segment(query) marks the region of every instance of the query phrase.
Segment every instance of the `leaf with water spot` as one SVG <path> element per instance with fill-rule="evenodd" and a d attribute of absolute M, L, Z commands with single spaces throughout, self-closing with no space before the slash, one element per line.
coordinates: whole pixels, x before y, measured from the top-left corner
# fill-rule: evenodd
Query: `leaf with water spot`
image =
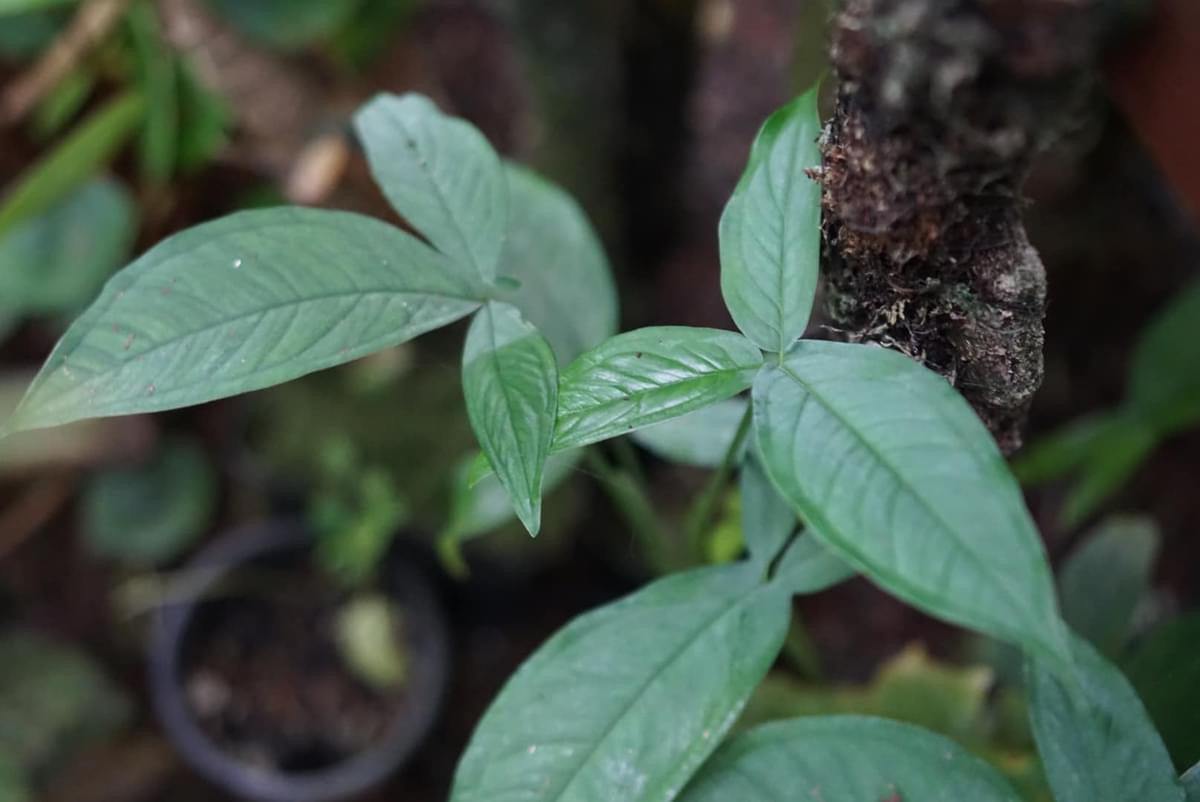
<path fill-rule="evenodd" d="M 200 403 L 273 385 L 377 351 L 459 319 L 479 306 L 473 286 L 447 267 L 445 258 L 404 232 L 379 221 L 349 213 L 293 208 L 247 211 L 196 227 L 164 240 L 111 279 L 93 305 L 70 328 L 57 345 L 6 428 L 7 432 L 52 426 L 84 418 L 159 411 Z"/>
<path fill-rule="evenodd" d="M 470 272 L 486 282 L 493 281 L 508 227 L 508 189 L 500 160 L 484 136 L 466 121 L 443 114 L 429 98 L 415 94 L 397 95 L 378 95 L 357 113 L 354 124 L 366 151 L 371 171 L 393 207 L 460 270 Z"/>
<path fill-rule="evenodd" d="M 493 301 L 486 304 L 473 321 L 467 336 L 463 360 L 463 385 L 469 417 L 482 449 L 498 479 L 508 492 L 519 518 L 531 534 L 537 534 L 540 524 L 541 499 L 544 470 L 554 429 L 558 390 L 557 365 L 549 344 L 514 306 Z"/>
<path fill-rule="evenodd" d="M 1020 797 L 994 769 L 947 738 L 908 724 L 862 716 L 805 717 L 763 725 L 731 740 L 715 754 L 680 797 L 681 802 L 783 802 L 793 800 L 819 802 L 1020 802 Z"/>
<path fill-rule="evenodd" d="M 761 583 L 761 567 L 744 563 L 671 575 L 626 598 L 576 619 L 542 646 L 509 681 L 482 720 L 456 772 L 450 802 L 646 802 L 672 799 L 721 739 L 776 656 L 786 633 L 791 597 L 782 586 Z"/>

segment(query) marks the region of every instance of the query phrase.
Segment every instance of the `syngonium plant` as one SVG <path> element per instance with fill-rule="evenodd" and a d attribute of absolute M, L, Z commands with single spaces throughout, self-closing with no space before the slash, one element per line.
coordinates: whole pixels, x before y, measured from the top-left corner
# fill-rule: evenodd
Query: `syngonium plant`
<path fill-rule="evenodd" d="M 721 437 L 722 466 L 739 466 L 747 559 L 668 576 L 621 600 L 578 618 L 544 644 L 509 681 L 480 724 L 456 774 L 452 802 L 662 800 L 762 802 L 784 800 L 1016 800 L 1016 794 L 994 769 L 940 736 L 897 722 L 854 716 L 813 717 L 773 723 L 725 740 L 739 712 L 780 651 L 795 594 L 816 592 L 858 573 L 931 615 L 1009 642 L 1027 654 L 1033 726 L 1051 786 L 1061 802 L 1108 800 L 1183 802 L 1186 791 L 1137 697 L 1115 668 L 1068 631 L 1060 618 L 1046 556 L 1022 497 L 996 445 L 968 405 L 946 381 L 905 356 L 875 346 L 804 340 L 819 277 L 818 107 L 812 90 L 773 115 L 764 125 L 720 224 L 721 290 L 739 331 L 661 325 L 617 334 L 611 281 L 594 235 L 574 202 L 532 173 L 501 161 L 480 133 L 419 95 L 377 97 L 357 115 L 357 129 L 375 176 L 393 206 L 424 238 L 358 214 L 295 207 L 245 211 L 171 236 L 116 275 L 60 341 L 5 428 L 8 433 L 94 417 L 160 411 L 254 390 L 355 359 L 470 316 L 461 372 L 467 410 L 485 459 L 520 520 L 536 535 L 549 465 L 568 463 L 580 449 L 734 399 L 749 390 L 732 437 L 691 429 L 693 438 Z"/>

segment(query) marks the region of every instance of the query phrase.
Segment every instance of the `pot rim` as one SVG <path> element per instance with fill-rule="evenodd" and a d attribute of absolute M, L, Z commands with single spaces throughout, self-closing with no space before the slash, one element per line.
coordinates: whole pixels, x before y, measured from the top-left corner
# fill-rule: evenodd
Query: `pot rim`
<path fill-rule="evenodd" d="M 405 588 L 406 604 L 427 622 L 429 633 L 421 651 L 414 654 L 414 661 L 425 668 L 415 672 L 407 703 L 378 744 L 329 767 L 313 771 L 290 773 L 246 765 L 223 750 L 202 730 L 188 706 L 180 680 L 182 645 L 204 593 L 236 566 L 271 553 L 306 546 L 312 539 L 303 523 L 295 519 L 273 519 L 240 526 L 217 538 L 186 565 L 200 576 L 189 599 L 163 605 L 153 614 L 147 653 L 152 702 L 160 722 L 184 759 L 205 778 L 243 797 L 266 802 L 326 802 L 353 795 L 379 783 L 411 756 L 433 727 L 444 697 L 449 660 L 448 636 L 444 616 L 431 583 L 410 562 L 400 561 L 386 568 Z"/>

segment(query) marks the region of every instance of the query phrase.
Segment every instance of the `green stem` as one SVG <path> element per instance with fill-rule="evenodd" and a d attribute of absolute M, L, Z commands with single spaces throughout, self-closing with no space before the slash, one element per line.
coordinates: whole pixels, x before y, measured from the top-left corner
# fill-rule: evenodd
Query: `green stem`
<path fill-rule="evenodd" d="M 687 540 L 696 559 L 703 563 L 705 551 L 704 536 L 713 517 L 718 503 L 732 474 L 743 446 L 748 435 L 752 421 L 752 410 L 748 407 L 728 448 L 721 463 L 689 510 L 686 527 Z"/>
<path fill-rule="evenodd" d="M 640 541 L 647 559 L 653 570 L 660 571 L 664 568 L 663 548 L 665 544 L 664 530 L 642 485 L 627 471 L 613 467 L 595 447 L 585 449 L 584 459 L 587 466 L 600 480 L 610 499 Z"/>

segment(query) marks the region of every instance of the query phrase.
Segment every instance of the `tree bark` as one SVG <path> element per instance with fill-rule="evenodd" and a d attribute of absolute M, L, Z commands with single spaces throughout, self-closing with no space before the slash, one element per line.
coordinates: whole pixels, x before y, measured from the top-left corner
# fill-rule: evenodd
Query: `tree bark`
<path fill-rule="evenodd" d="M 1042 379 L 1043 318 L 1046 301 L 1045 269 L 1024 231 L 1020 189 L 1034 156 L 1067 130 L 1094 83 L 1103 25 L 1102 0 L 846 0 L 835 20 L 831 56 L 838 83 L 836 109 L 825 135 L 823 172 L 826 305 L 834 331 L 850 340 L 875 342 L 900 350 L 950 379 L 976 409 L 1006 453 L 1018 448 L 1028 406 Z"/>

